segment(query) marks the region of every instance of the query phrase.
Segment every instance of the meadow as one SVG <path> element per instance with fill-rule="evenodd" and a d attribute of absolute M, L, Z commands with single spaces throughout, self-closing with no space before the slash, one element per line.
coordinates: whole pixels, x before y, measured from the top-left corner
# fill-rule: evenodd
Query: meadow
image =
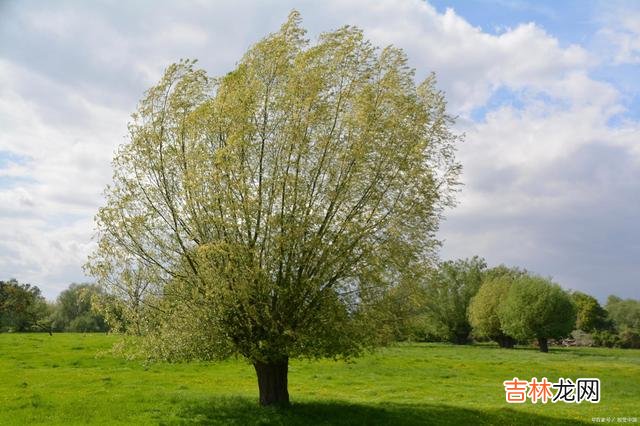
<path fill-rule="evenodd" d="M 257 405 L 257 386 L 253 367 L 241 359 L 214 363 L 147 364 L 139 360 L 128 360 L 113 354 L 110 349 L 119 338 L 113 335 L 97 334 L 0 334 L 0 424 L 223 424 L 227 425 L 268 424 L 408 424 L 593 424 L 593 419 L 640 418 L 640 351 L 602 348 L 552 348 L 548 355 L 531 348 L 501 349 L 492 345 L 457 346 L 442 344 L 398 344 L 350 361 L 318 360 L 293 360 L 290 367 L 289 383 L 292 405 L 289 409 L 262 408 Z M 601 379 L 601 403 L 507 404 L 502 382 L 515 376 L 524 379 L 547 377 L 551 382 L 560 378 L 596 377 Z"/>

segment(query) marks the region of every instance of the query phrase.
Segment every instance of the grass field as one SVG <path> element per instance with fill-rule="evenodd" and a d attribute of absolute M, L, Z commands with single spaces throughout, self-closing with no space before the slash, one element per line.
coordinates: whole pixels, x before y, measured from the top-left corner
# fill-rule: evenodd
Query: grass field
<path fill-rule="evenodd" d="M 158 364 L 145 365 L 139 361 L 129 361 L 112 355 L 109 350 L 118 337 L 99 334 L 0 334 L 0 424 L 237 424 L 462 424 L 591 424 L 593 417 L 605 418 L 634 417 L 640 421 L 640 351 L 593 348 L 554 349 L 547 355 L 531 349 L 502 350 L 492 346 L 458 346 L 435 344 L 406 344 L 384 349 L 351 362 L 319 361 L 292 361 L 288 387 L 294 404 L 286 411 L 257 407 L 257 387 L 253 368 L 240 359 L 218 363 Z M 575 404 L 559 403 L 510 405 L 506 403 L 502 382 L 515 376 L 524 379 L 547 377 L 551 382 L 560 378 L 596 377 L 601 379 L 601 402 Z"/>

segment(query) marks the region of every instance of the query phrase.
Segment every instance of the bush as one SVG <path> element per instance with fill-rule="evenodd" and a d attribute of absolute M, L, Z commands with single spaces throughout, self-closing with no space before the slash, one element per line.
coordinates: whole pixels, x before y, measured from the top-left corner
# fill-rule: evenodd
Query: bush
<path fill-rule="evenodd" d="M 588 347 L 595 346 L 596 344 L 594 337 L 592 333 L 588 333 L 578 329 L 575 329 L 571 334 L 573 341 L 573 345 L 577 346 Z"/>
<path fill-rule="evenodd" d="M 620 347 L 620 339 L 618 335 L 615 331 L 611 330 L 604 330 L 602 331 L 597 331 L 592 334 L 593 339 L 596 346 L 600 346 L 612 348 L 613 347 Z"/>
<path fill-rule="evenodd" d="M 635 329 L 627 327 L 623 327 L 619 333 L 619 345 L 621 348 L 625 348 L 640 349 L 640 333 Z"/>

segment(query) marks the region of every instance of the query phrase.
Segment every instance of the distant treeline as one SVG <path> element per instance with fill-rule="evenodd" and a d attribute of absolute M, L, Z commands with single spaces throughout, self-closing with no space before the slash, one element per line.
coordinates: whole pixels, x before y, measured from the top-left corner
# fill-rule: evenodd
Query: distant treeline
<path fill-rule="evenodd" d="M 564 290 L 550 279 L 539 276 L 522 269 L 502 265 L 490 269 L 481 257 L 474 258 L 442 262 L 427 275 L 408 282 L 399 283 L 383 300 L 387 327 L 379 333 L 387 340 L 437 341 L 464 344 L 476 341 L 494 341 L 504 348 L 536 342 L 544 352 L 550 344 L 640 348 L 640 301 L 610 296 L 603 307 L 595 298 L 582 292 Z M 11 280 L 0 283 L 0 332 L 46 331 L 51 332 L 103 332 L 111 330 L 120 332 L 132 328 L 135 334 L 144 334 L 145 328 L 139 319 L 144 317 L 145 302 L 142 291 L 137 297 L 120 297 L 110 294 L 93 284 L 72 284 L 62 292 L 54 303 L 47 302 L 37 287 Z"/>
<path fill-rule="evenodd" d="M 528 344 L 534 340 L 544 351 L 550 343 L 570 345 L 640 348 L 640 301 L 632 299 L 623 300 L 616 296 L 609 296 L 604 307 L 592 296 L 579 291 L 565 291 L 550 279 L 536 275 L 522 269 L 503 266 L 488 268 L 486 262 L 480 256 L 469 259 L 443 262 L 423 283 L 411 283 L 398 286 L 390 299 L 398 319 L 394 332 L 396 340 L 433 341 L 443 341 L 460 344 L 476 341 L 494 341 L 503 347 L 512 347 L 516 344 Z"/>
<path fill-rule="evenodd" d="M 72 284 L 60 294 L 54 303 L 47 302 L 38 287 L 27 284 L 21 284 L 13 279 L 8 281 L 0 281 L 0 332 L 16 332 L 37 331 L 58 332 L 64 331 L 75 332 L 106 332 L 108 328 L 103 316 L 93 308 L 93 300 L 105 294 L 95 284 Z"/>

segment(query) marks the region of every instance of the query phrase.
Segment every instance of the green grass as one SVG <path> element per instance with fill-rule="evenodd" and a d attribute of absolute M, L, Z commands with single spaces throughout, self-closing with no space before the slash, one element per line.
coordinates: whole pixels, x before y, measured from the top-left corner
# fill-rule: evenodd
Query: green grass
<path fill-rule="evenodd" d="M 0 334 L 0 424 L 233 424 L 237 425 L 258 424 L 409 424 L 591 424 L 593 417 L 609 417 L 615 422 L 618 417 L 640 417 L 640 351 L 593 348 L 552 349 L 551 353 L 543 354 L 531 349 L 503 350 L 493 346 L 459 346 L 436 344 L 404 344 L 382 350 L 351 362 L 319 361 L 293 361 L 290 367 L 289 388 L 293 405 L 289 410 L 265 409 L 257 406 L 257 387 L 253 368 L 241 359 L 218 363 L 158 364 L 146 365 L 114 356 L 108 351 L 118 337 L 98 334 L 57 334 L 51 337 L 43 334 Z M 601 379 L 601 404 L 506 404 L 502 382 L 515 376 L 525 379 L 546 377 L 553 382 L 560 378 L 596 377 Z"/>

